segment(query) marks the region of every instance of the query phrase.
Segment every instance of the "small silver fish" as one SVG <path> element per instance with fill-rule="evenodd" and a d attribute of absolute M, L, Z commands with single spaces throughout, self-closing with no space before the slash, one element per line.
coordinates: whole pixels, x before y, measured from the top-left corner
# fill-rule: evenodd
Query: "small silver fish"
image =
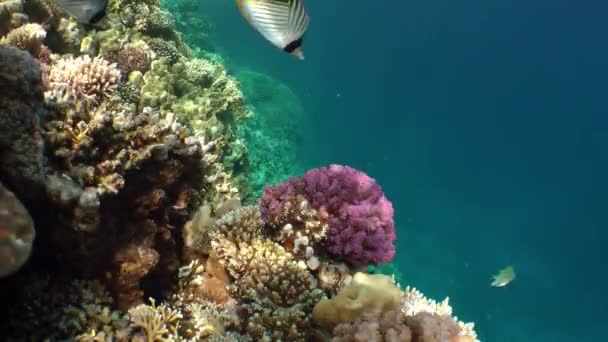
<path fill-rule="evenodd" d="M 308 27 L 310 20 L 302 2 L 304 0 L 236 0 L 238 8 L 248 23 L 271 43 L 277 47 L 301 60 L 304 60 L 304 54 L 302 49 L 303 37 Z"/>
<path fill-rule="evenodd" d="M 84 23 L 92 23 L 98 21 L 104 16 L 108 0 L 55 0 L 58 6 L 79 22 Z"/>

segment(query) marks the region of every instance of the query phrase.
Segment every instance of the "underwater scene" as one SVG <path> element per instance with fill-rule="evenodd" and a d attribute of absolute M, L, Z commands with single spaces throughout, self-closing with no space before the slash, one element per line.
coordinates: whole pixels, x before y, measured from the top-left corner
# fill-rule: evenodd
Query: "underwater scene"
<path fill-rule="evenodd" d="M 606 46 L 608 4 L 537 0 L 516 3 L 497 0 L 444 1 L 200 0 L 0 0 L 0 341 L 196 341 L 585 342 L 605 341 L 608 222 L 608 50 Z"/>

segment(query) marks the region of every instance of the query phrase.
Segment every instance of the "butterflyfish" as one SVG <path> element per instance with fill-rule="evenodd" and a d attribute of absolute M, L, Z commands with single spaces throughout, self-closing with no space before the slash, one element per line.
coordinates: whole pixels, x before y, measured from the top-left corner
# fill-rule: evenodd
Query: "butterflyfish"
<path fill-rule="evenodd" d="M 516 275 L 516 274 L 513 267 L 512 266 L 508 266 L 508 267 L 501 269 L 498 274 L 492 277 L 493 281 L 490 286 L 497 287 L 502 287 L 506 286 L 515 279 Z"/>
<path fill-rule="evenodd" d="M 104 17 L 108 0 L 56 0 L 57 5 L 67 13 L 81 23 L 94 23 Z"/>
<path fill-rule="evenodd" d="M 302 49 L 303 37 L 308 27 L 310 19 L 304 6 L 302 0 L 236 0 L 239 9 L 241 13 L 251 26 L 261 34 L 264 38 L 277 47 L 301 60 L 304 60 L 304 54 Z"/>

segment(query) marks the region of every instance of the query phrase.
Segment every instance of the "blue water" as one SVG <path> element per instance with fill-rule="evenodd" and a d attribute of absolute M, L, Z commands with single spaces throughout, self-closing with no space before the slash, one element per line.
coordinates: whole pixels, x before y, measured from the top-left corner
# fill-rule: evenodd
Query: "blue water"
<path fill-rule="evenodd" d="M 366 172 L 381 184 L 396 208 L 398 252 L 395 262 L 404 275 L 404 281 L 439 299 L 449 295 L 458 317 L 466 321 L 475 321 L 482 341 L 604 341 L 608 302 L 605 291 L 608 232 L 608 91 L 607 4 L 558 0 L 498 1 L 494 0 L 436 1 L 306 1 L 312 22 L 305 40 L 306 61 L 300 62 L 270 46 L 243 21 L 231 0 L 206 0 L 200 7 L 214 22 L 213 38 L 233 69 L 248 68 L 266 73 L 289 86 L 303 101 L 307 118 L 301 163 L 309 168 L 335 163 L 349 164 Z M 490 275 L 511 263 L 519 275 L 508 288 L 490 288 Z"/>

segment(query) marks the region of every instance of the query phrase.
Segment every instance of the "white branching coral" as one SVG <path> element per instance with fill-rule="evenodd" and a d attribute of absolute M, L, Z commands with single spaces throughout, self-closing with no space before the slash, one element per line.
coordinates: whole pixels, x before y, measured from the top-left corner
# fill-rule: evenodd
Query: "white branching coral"
<path fill-rule="evenodd" d="M 474 323 L 464 323 L 458 320 L 458 317 L 453 316 L 452 308 L 449 304 L 449 298 L 445 298 L 442 302 L 437 302 L 424 296 L 421 292 L 414 288 L 407 286 L 402 295 L 402 310 L 405 315 L 425 324 L 427 324 L 429 320 L 429 314 L 441 319 L 434 319 L 437 321 L 451 321 L 458 325 L 459 331 L 458 335 L 463 336 L 469 336 L 475 340 L 478 339 L 474 329 Z"/>
<path fill-rule="evenodd" d="M 72 101 L 85 101 L 90 104 L 97 104 L 102 99 L 112 94 L 116 87 L 117 82 L 120 80 L 121 74 L 115 63 L 111 64 L 103 58 L 99 57 L 92 58 L 86 55 L 75 58 L 71 57 L 59 60 L 51 68 L 47 76 L 48 89 L 45 93 L 46 102 L 57 103 Z"/>
<path fill-rule="evenodd" d="M 154 300 L 151 298 L 151 305 L 147 305 L 141 304 L 129 310 L 130 319 L 134 327 L 140 330 L 140 336 L 144 338 L 147 341 L 165 341 L 168 336 L 174 335 L 178 332 L 176 326 L 182 317 L 181 313 L 163 304 L 156 306 Z"/>

